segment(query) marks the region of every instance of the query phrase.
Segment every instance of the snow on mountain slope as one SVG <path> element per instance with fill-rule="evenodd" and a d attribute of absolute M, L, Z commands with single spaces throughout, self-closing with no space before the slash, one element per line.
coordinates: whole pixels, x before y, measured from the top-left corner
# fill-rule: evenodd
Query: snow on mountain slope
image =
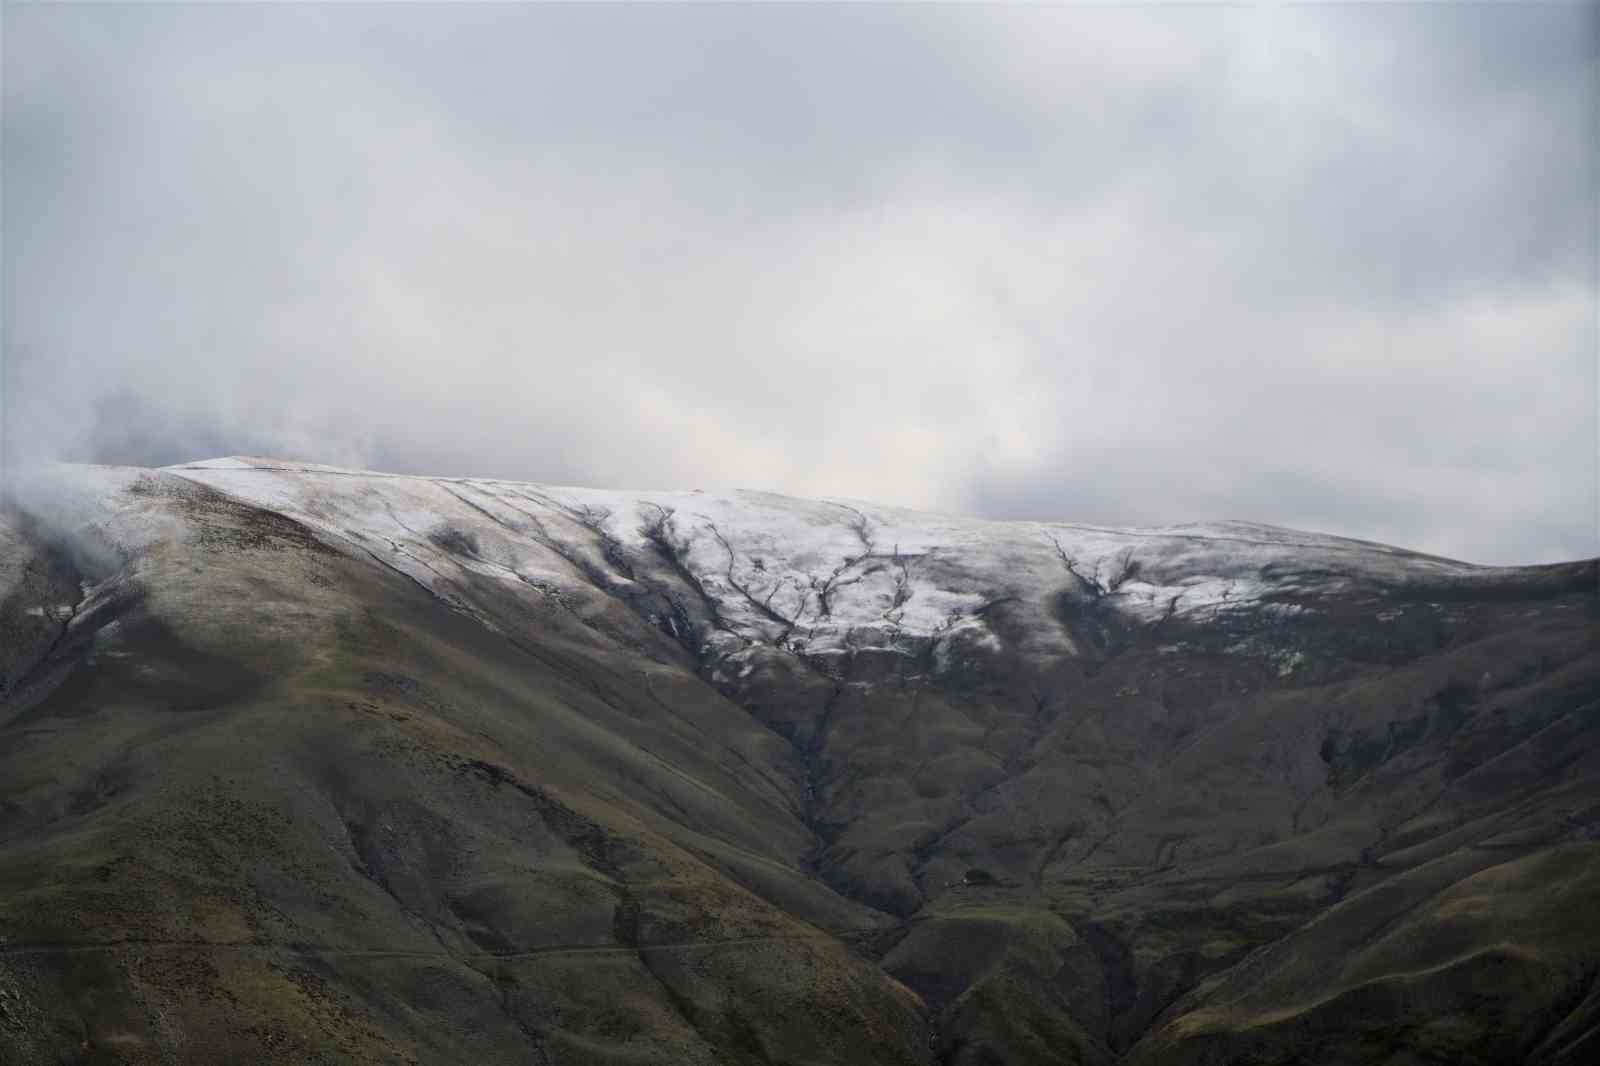
<path fill-rule="evenodd" d="M 675 576 L 680 598 L 692 590 L 705 623 L 699 636 L 707 656 L 721 661 L 761 645 L 825 659 L 848 652 L 991 644 L 999 640 L 989 613 L 999 604 L 1024 621 L 1044 620 L 1062 595 L 1130 623 L 1154 623 L 1166 617 L 1195 621 L 1262 606 L 1287 613 L 1305 609 L 1288 600 L 1361 580 L 1384 584 L 1492 577 L 1496 571 L 1374 544 L 1236 521 L 1151 528 L 1118 528 L 1067 523 L 995 522 L 835 500 L 804 500 L 767 493 L 640 492 L 563 487 L 495 480 L 400 476 L 265 459 L 230 457 L 152 471 L 74 465 L 51 475 L 56 514 L 121 556 L 179 530 L 169 517 L 138 504 L 141 478 L 182 478 L 300 521 L 340 546 L 398 570 L 442 598 L 471 608 L 459 578 L 468 574 L 543 596 L 581 600 L 596 593 L 625 598 Z M 1059 626 L 1025 625 L 1036 655 L 1077 655 L 1073 637 Z M 689 624 L 687 604 L 681 620 L 664 610 L 656 621 L 667 630 Z"/>

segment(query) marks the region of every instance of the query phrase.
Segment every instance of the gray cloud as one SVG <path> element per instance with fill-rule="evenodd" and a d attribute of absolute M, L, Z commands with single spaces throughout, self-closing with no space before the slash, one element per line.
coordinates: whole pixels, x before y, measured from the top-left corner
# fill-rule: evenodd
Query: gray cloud
<path fill-rule="evenodd" d="M 1537 562 L 1598 553 L 1596 384 L 1597 7 L 1590 5 L 1051 8 L 407 5 L 36 6 L 6 9 L 3 298 L 7 452 L 150 464 L 243 451 L 410 471 L 633 486 L 739 485 L 1017 517 L 1148 523 L 1230 516 L 1345 533 L 1484 562 Z"/>

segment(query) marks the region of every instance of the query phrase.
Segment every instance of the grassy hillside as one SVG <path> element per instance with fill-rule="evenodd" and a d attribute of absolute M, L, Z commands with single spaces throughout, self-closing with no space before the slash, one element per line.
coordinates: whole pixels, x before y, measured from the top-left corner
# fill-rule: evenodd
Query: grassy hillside
<path fill-rule="evenodd" d="M 11 517 L 0 530 L 0 1063 L 1110 1063 L 1587 1062 L 1600 1041 L 1600 932 L 1589 905 L 1600 889 L 1600 664 L 1593 564 L 1441 577 L 1431 560 L 1274 590 L 1241 610 L 1129 614 L 1071 570 L 1029 571 L 942 630 L 808 647 L 741 637 L 728 596 L 750 602 L 754 567 L 732 528 L 715 569 L 669 534 L 630 541 L 563 513 L 534 513 L 546 538 L 516 559 L 461 517 L 387 544 L 333 516 L 322 523 L 165 473 L 113 492 L 94 541 Z"/>

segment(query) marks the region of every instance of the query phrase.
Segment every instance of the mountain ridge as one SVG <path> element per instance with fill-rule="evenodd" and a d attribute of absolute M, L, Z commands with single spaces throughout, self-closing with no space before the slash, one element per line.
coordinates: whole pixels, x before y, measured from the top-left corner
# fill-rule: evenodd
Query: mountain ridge
<path fill-rule="evenodd" d="M 478 479 L 425 479 L 232 458 L 168 468 L 57 468 L 25 502 L 56 535 L 7 519 L 0 587 L 2 769 L 0 936 L 42 952 L 0 954 L 1 1050 L 81 1061 L 499 1061 L 976 1062 L 1483 1061 L 1577 1062 L 1596 1039 L 1585 998 L 1600 937 L 1579 901 L 1600 860 L 1600 669 L 1596 663 L 1595 562 L 1488 568 L 1288 530 L 1245 542 L 1201 533 L 981 520 L 764 494 L 606 491 Z M 362 952 L 397 951 L 389 976 L 361 969 Z M 1513 989 L 1509 1012 L 1487 1009 L 1475 987 Z M 1494 872 L 1511 890 L 1484 898 L 1475 880 Z M 1579 887 L 1546 892 L 1539 870 Z"/>
<path fill-rule="evenodd" d="M 1131 526 L 1076 522 L 1063 519 L 990 519 L 960 513 L 882 504 L 865 498 L 841 496 L 803 497 L 764 489 L 734 488 L 724 490 L 734 495 L 766 496 L 784 500 L 826 502 L 870 507 L 911 516 L 1001 525 L 1043 525 L 1125 535 L 1175 535 L 1185 530 L 1228 529 L 1256 529 L 1401 554 L 1483 569 L 1522 569 L 1532 566 L 1564 565 L 1560 563 L 1542 564 L 1480 564 L 1372 540 L 1241 519 L 1221 519 L 1205 522 L 1184 522 L 1153 526 Z M 528 485 L 540 489 L 602 492 L 624 497 L 670 496 L 704 492 L 699 490 L 624 488 L 594 489 L 586 486 L 525 481 L 514 479 L 404 474 L 357 467 L 346 467 L 240 454 L 153 468 L 178 473 L 190 469 L 203 470 L 216 469 L 319 473 L 357 477 L 410 479 L 424 481 Z"/>

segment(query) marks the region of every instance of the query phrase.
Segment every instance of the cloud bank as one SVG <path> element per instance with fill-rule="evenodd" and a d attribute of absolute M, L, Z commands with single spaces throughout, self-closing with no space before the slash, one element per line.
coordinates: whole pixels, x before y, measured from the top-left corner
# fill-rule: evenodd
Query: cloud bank
<path fill-rule="evenodd" d="M 1235 517 L 1347 534 L 1481 562 L 1541 562 L 1600 553 L 1596 290 L 1600 7 L 1580 5 L 1009 8 L 437 5 L 25 6 L 5 10 L 3 335 L 6 455 L 150 464 L 245 452 L 411 472 L 633 487 L 743 486 L 990 515 L 1128 524 Z"/>

